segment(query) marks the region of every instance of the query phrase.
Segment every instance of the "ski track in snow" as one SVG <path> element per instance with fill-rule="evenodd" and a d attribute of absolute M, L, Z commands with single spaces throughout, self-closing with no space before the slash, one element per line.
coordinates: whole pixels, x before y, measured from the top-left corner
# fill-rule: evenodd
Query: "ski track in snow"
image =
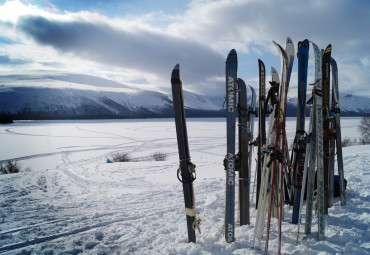
<path fill-rule="evenodd" d="M 24 148 L 20 157 L 12 156 L 1 160 L 17 159 L 26 167 L 31 164 L 31 172 L 0 176 L 0 253 L 11 254 L 264 254 L 264 238 L 256 241 L 256 247 L 252 247 L 253 234 L 256 215 L 254 197 L 251 204 L 251 226 L 237 226 L 235 230 L 236 243 L 227 244 L 223 235 L 225 179 L 223 167 L 223 158 L 226 151 L 226 123 L 218 119 L 188 121 L 189 145 L 193 163 L 197 164 L 197 179 L 194 183 L 197 214 L 203 216 L 202 233 L 197 233 L 197 243 L 188 245 L 182 188 L 176 177 L 178 158 L 174 125 L 172 121 L 120 122 L 112 125 L 101 123 L 87 125 L 82 122 L 54 125 L 47 123 L 17 123 L 11 128 L 0 127 L 2 145 L 10 136 L 14 147 L 21 147 L 25 138 L 47 138 L 47 143 L 40 142 L 40 153 L 33 154 L 31 149 Z M 370 250 L 370 171 L 368 165 L 370 146 L 344 147 L 344 171 L 347 181 L 347 205 L 341 206 L 338 198 L 334 198 L 334 206 L 329 209 L 329 215 L 326 219 L 326 240 L 317 242 L 317 217 L 313 218 L 312 234 L 297 244 L 295 234 L 297 227 L 290 224 L 291 208 L 285 205 L 282 240 L 282 252 L 286 254 L 369 254 Z M 105 160 L 115 153 L 128 152 L 135 158 L 145 157 L 156 151 L 164 152 L 169 156 L 166 162 L 134 162 L 106 164 Z M 277 221 L 272 218 L 269 248 L 270 254 L 277 253 Z M 287 122 L 288 138 L 292 139 L 295 131 L 295 122 Z M 49 168 L 38 170 L 37 165 L 45 161 L 52 161 Z M 255 161 L 252 166 L 251 189 L 252 193 Z M 73 137 L 66 142 L 57 139 Z M 62 127 L 64 135 L 57 130 Z M 305 209 L 301 220 L 304 222 Z M 20 154 L 14 150 L 14 155 Z M 304 228 L 301 223 L 301 233 Z"/>

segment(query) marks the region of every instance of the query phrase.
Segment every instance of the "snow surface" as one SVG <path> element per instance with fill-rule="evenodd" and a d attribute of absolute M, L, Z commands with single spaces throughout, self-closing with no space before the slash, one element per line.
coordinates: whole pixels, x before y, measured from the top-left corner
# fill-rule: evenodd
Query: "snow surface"
<path fill-rule="evenodd" d="M 142 120 L 68 121 L 39 121 L 17 122 L 11 125 L 0 126 L 0 160 L 19 160 L 23 167 L 30 167 L 32 171 L 0 176 L 0 253 L 11 254 L 263 254 L 264 239 L 253 248 L 252 243 L 256 211 L 251 207 L 251 226 L 238 226 L 235 231 L 236 241 L 228 245 L 223 235 L 225 192 L 225 174 L 222 163 L 226 150 L 226 124 L 224 119 L 188 119 L 188 133 L 192 161 L 197 167 L 197 178 L 194 183 L 197 213 L 203 217 L 202 233 L 197 233 L 197 243 L 188 245 L 182 188 L 176 177 L 178 159 L 174 119 Z M 370 171 L 369 166 L 370 146 L 344 147 L 344 171 L 347 181 L 347 205 L 341 206 L 338 198 L 334 198 L 334 206 L 329 209 L 329 215 L 326 219 L 326 240 L 317 242 L 317 217 L 313 221 L 313 234 L 297 244 L 295 234 L 297 227 L 290 224 L 291 208 L 284 206 L 285 216 L 283 224 L 282 252 L 286 254 L 370 254 Z M 109 164 L 105 161 L 117 152 L 128 152 L 134 158 L 144 158 L 158 151 L 168 154 L 167 160 L 162 162 L 149 161 Z M 357 128 L 360 118 L 342 118 L 343 136 L 360 137 Z M 269 248 L 270 254 L 277 253 L 277 222 L 272 221 Z M 293 118 L 287 118 L 287 136 L 292 142 L 295 131 L 295 122 Z"/>

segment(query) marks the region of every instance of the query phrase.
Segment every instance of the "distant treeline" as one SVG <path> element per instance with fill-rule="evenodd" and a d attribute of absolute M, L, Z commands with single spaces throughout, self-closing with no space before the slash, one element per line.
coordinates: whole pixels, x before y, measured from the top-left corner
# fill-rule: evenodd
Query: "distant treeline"
<path fill-rule="evenodd" d="M 11 123 L 15 120 L 53 120 L 76 119 L 127 119 L 150 118 L 170 118 L 174 117 L 172 108 L 169 107 L 164 109 L 159 113 L 148 110 L 144 108 L 136 111 L 126 111 L 123 113 L 113 113 L 110 111 L 103 111 L 100 109 L 76 109 L 68 111 L 35 111 L 23 110 L 19 112 L 11 114 L 12 113 L 0 113 L 0 124 Z M 226 115 L 224 109 L 220 110 L 203 110 L 190 108 L 186 108 L 186 117 L 196 118 L 219 117 L 225 117 Z M 348 117 L 362 117 L 367 113 L 351 112 L 341 112 L 341 116 Z M 287 117 L 295 117 L 297 113 L 295 107 L 291 107 L 287 106 Z M 310 112 L 308 107 L 306 110 L 306 117 L 309 117 Z M 256 111 L 258 112 L 258 107 Z"/>

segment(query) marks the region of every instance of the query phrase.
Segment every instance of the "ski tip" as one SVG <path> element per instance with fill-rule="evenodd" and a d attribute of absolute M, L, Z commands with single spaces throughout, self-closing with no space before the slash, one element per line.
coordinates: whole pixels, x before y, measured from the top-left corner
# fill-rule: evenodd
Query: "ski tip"
<path fill-rule="evenodd" d="M 289 43 L 293 43 L 292 39 L 289 37 L 286 38 L 286 43 L 288 44 Z"/>
<path fill-rule="evenodd" d="M 243 79 L 239 78 L 238 77 L 237 82 L 239 87 L 244 87 L 245 89 L 246 85 Z"/>
<path fill-rule="evenodd" d="M 228 53 L 229 56 L 233 55 L 237 55 L 237 54 L 235 49 L 231 49 L 233 50 L 230 50 L 229 55 Z"/>
<path fill-rule="evenodd" d="M 301 48 L 303 49 L 307 49 L 309 47 L 309 43 L 308 39 L 304 39 L 306 40 L 301 41 L 298 43 L 298 47 L 297 47 L 298 49 L 298 53 Z"/>
<path fill-rule="evenodd" d="M 326 47 L 325 52 L 326 53 L 331 52 L 332 48 L 331 44 L 330 44 Z"/>
<path fill-rule="evenodd" d="M 172 72 L 171 77 L 171 82 L 175 80 L 179 80 L 180 79 L 180 75 L 179 64 L 176 64 Z"/>
<path fill-rule="evenodd" d="M 278 50 L 282 50 L 283 49 L 282 46 L 273 40 L 274 41 L 272 41 L 275 46 Z"/>

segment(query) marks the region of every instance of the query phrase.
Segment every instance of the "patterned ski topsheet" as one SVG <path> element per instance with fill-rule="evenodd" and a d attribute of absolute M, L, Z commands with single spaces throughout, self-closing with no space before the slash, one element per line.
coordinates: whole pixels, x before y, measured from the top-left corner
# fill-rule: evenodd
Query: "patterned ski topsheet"
<path fill-rule="evenodd" d="M 234 242 L 235 214 L 235 153 L 235 130 L 236 112 L 237 114 L 236 105 L 237 75 L 237 55 L 236 50 L 232 49 L 229 54 L 226 61 L 226 108 L 227 130 L 227 143 L 226 166 L 226 194 L 225 217 L 225 238 L 228 243 Z"/>

